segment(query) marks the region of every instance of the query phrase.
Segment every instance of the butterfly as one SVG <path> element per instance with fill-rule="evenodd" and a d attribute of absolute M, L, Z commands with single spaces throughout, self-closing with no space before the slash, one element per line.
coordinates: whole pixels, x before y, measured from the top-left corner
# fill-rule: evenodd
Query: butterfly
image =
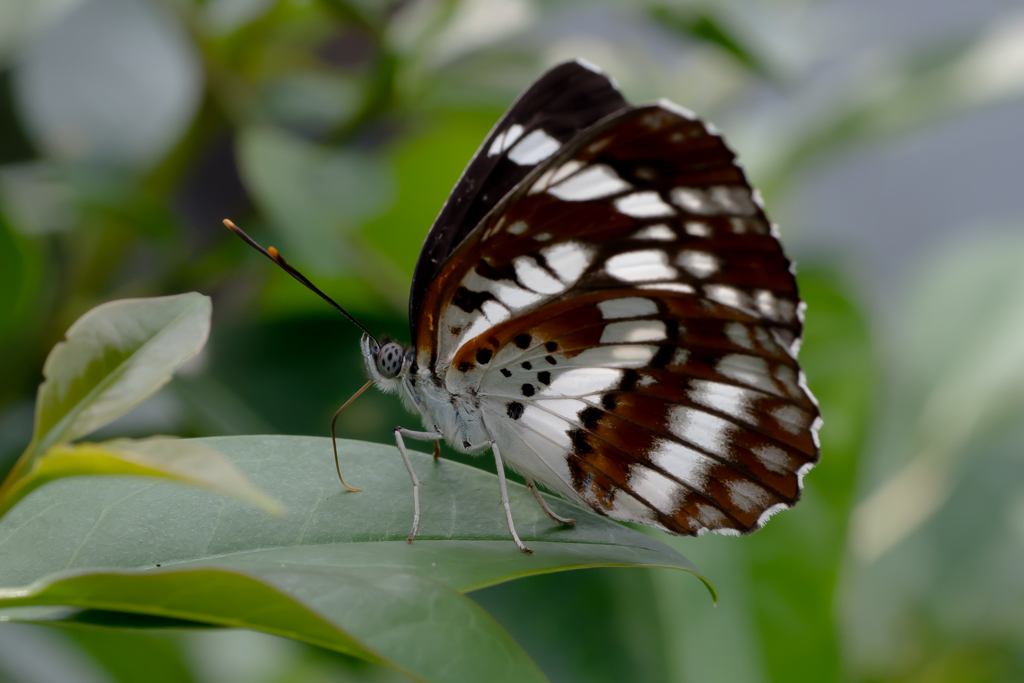
<path fill-rule="evenodd" d="M 419 483 L 404 441 L 445 441 L 460 452 L 494 456 L 508 529 L 518 549 L 531 553 L 517 535 L 508 500 L 505 466 L 519 472 L 543 509 L 557 524 L 575 523 L 552 512 L 538 491 L 536 483 L 595 513 L 684 535 L 750 533 L 799 499 L 804 476 L 820 459 L 820 410 L 797 359 L 802 337 L 805 305 L 799 296 L 795 275 L 760 199 L 716 130 L 689 111 L 666 100 L 636 107 L 627 103 L 612 80 L 591 64 L 576 60 L 553 67 L 528 88 L 497 123 L 469 163 L 427 235 L 413 275 L 409 309 L 411 345 L 376 338 L 363 328 L 361 347 L 369 380 L 356 396 L 370 386 L 398 394 L 406 407 L 422 419 L 424 430 L 396 427 L 393 434 L 413 484 L 414 514 L 410 542 L 416 537 L 420 518 Z M 346 315 L 272 248 L 265 250 L 227 220 L 226 225 Z"/>

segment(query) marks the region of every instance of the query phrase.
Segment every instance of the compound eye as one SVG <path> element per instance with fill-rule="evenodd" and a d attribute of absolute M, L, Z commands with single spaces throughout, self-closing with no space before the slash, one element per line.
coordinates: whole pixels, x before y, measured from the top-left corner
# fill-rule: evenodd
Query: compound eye
<path fill-rule="evenodd" d="M 383 377 L 388 378 L 393 378 L 398 376 L 401 372 L 403 357 L 403 351 L 400 345 L 393 343 L 387 343 L 381 349 L 377 357 L 377 368 Z"/>

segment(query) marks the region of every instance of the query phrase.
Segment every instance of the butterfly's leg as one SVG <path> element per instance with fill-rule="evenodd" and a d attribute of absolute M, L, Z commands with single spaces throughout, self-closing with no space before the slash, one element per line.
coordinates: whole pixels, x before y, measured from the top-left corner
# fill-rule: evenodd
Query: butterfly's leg
<path fill-rule="evenodd" d="M 499 479 L 501 498 L 504 509 L 509 530 L 515 543 L 521 552 L 532 553 L 533 551 L 525 546 L 519 538 L 515 529 L 510 509 L 508 498 L 504 466 L 496 442 L 492 441 L 490 443 L 494 454 L 497 472 Z"/>
<path fill-rule="evenodd" d="M 420 515 L 419 492 L 420 483 L 409 458 L 404 444 L 403 435 L 419 440 L 431 440 L 436 441 L 443 438 L 441 434 L 433 432 L 418 432 L 395 426 L 394 432 L 396 443 L 408 470 L 413 483 L 414 515 L 413 526 L 407 540 L 410 544 L 417 535 Z"/>
<path fill-rule="evenodd" d="M 543 511 L 552 519 L 560 524 L 569 525 L 574 525 L 577 520 L 570 518 L 565 518 L 560 516 L 550 509 L 544 500 L 531 477 L 526 477 L 526 484 L 533 494 Z"/>

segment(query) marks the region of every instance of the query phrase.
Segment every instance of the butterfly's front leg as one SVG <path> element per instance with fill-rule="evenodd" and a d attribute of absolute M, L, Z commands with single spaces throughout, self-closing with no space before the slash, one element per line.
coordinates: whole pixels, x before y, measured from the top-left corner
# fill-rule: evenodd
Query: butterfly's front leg
<path fill-rule="evenodd" d="M 515 529 L 509 504 L 504 466 L 496 442 L 490 441 L 495 460 L 497 472 L 499 479 L 501 498 L 504 509 L 509 530 L 515 543 L 521 552 L 532 553 L 533 551 L 525 546 L 519 538 Z"/>
<path fill-rule="evenodd" d="M 551 510 L 542 497 L 532 478 L 526 476 L 526 484 L 533 494 L 542 509 L 550 518 L 559 523 L 565 525 L 575 525 L 576 519 L 562 517 Z"/>
<path fill-rule="evenodd" d="M 409 458 L 404 444 L 403 435 L 418 440 L 437 442 L 444 437 L 439 433 L 433 432 L 419 432 L 396 426 L 394 432 L 397 446 L 402 456 L 410 475 L 413 485 L 414 509 L 414 517 L 412 529 L 407 539 L 410 544 L 417 535 L 420 515 L 420 507 L 418 490 L 420 483 Z"/>

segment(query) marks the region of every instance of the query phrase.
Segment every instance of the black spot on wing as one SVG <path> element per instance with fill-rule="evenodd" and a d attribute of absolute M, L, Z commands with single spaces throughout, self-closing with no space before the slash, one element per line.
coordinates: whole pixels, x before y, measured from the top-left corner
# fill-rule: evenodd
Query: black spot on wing
<path fill-rule="evenodd" d="M 582 455 L 590 453 L 593 449 L 588 442 L 588 433 L 583 429 L 578 428 L 569 431 L 568 435 L 572 443 L 574 451 L 577 455 Z"/>
<path fill-rule="evenodd" d="M 595 407 L 592 406 L 585 409 L 579 413 L 578 417 L 585 428 L 589 430 L 595 429 L 603 411 Z"/>
<path fill-rule="evenodd" d="M 528 397 L 533 396 L 535 392 L 535 389 L 532 384 L 523 384 L 521 388 L 521 392 L 523 396 Z"/>
<path fill-rule="evenodd" d="M 482 348 L 477 351 L 476 355 L 476 359 L 478 363 L 483 364 L 487 364 L 490 360 L 493 354 L 491 350 L 486 348 Z"/>
<path fill-rule="evenodd" d="M 545 385 L 550 385 L 551 377 L 551 373 L 548 371 L 542 371 L 537 373 L 537 378 L 539 382 Z"/>
<path fill-rule="evenodd" d="M 630 369 L 625 371 L 620 382 L 619 390 L 625 392 L 634 392 L 641 376 L 634 370 Z"/>
<path fill-rule="evenodd" d="M 673 357 L 676 347 L 671 345 L 662 345 L 652 359 L 650 365 L 653 368 L 663 368 L 667 366 Z"/>
<path fill-rule="evenodd" d="M 485 301 L 495 298 L 490 292 L 475 292 L 464 287 L 459 287 L 452 299 L 452 303 L 467 313 L 479 309 Z"/>
<path fill-rule="evenodd" d="M 522 403 L 514 401 L 507 404 L 507 413 L 510 418 L 514 420 L 519 420 L 524 411 L 524 407 Z"/>
<path fill-rule="evenodd" d="M 500 372 L 505 378 L 511 377 L 512 374 L 511 371 L 506 368 L 501 368 Z"/>
<path fill-rule="evenodd" d="M 515 337 L 514 342 L 518 348 L 526 350 L 529 347 L 531 339 L 530 335 L 525 333 L 519 335 Z"/>

